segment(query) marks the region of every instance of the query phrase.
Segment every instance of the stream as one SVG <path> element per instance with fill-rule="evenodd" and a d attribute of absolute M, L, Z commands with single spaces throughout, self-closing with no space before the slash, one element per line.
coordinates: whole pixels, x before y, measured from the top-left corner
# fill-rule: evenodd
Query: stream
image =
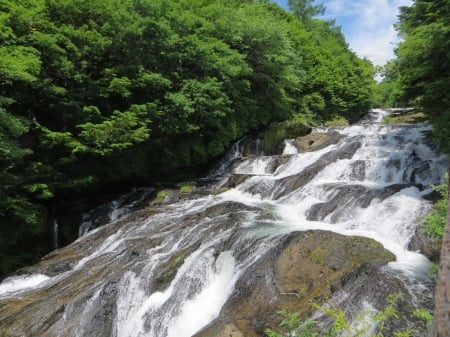
<path fill-rule="evenodd" d="M 432 185 L 442 183 L 449 163 L 423 135 L 431 128 L 426 125 L 381 125 L 380 121 L 387 112 L 374 109 L 365 119 L 350 127 L 314 128 L 313 134 L 338 134 L 336 141 L 308 152 L 299 153 L 294 140 L 286 140 L 283 155 L 263 156 L 258 143 L 258 155 L 242 157 L 236 145 L 224 165 L 220 165 L 211 182 L 198 184 L 192 193 L 168 192 L 163 201 L 156 201 L 154 189 L 143 188 L 104 207 L 104 225 L 95 227 L 94 213 L 83 216 L 79 239 L 70 245 L 52 252 L 39 263 L 0 283 L 0 332 L 5 332 L 7 337 L 20 336 L 191 337 L 213 322 L 226 320 L 233 315 L 229 313 L 242 284 L 249 284 L 256 265 L 295 233 L 331 232 L 340 235 L 373 239 L 395 256 L 395 260 L 381 267 L 380 280 L 392 277 L 401 281 L 413 306 L 432 306 L 433 281 L 428 272 L 430 262 L 426 256 L 409 248 L 423 216 L 432 207 L 427 197 L 432 191 Z M 366 289 L 367 285 L 356 273 L 341 289 L 334 291 L 328 301 L 358 310 L 376 307 L 378 292 L 351 298 L 352 289 Z M 384 288 L 379 281 L 374 281 L 374 289 Z M 256 328 L 256 335 L 265 336 Z"/>

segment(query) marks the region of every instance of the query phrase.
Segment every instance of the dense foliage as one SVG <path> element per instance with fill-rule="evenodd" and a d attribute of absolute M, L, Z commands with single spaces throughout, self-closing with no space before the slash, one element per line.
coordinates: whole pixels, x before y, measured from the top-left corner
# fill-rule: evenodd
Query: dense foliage
<path fill-rule="evenodd" d="M 407 102 L 421 109 L 428 114 L 435 129 L 434 138 L 444 152 L 450 153 L 450 76 L 448 60 L 450 59 L 450 3 L 446 0 L 414 0 L 410 7 L 402 7 L 397 28 L 404 41 L 400 44 L 396 51 L 397 58 L 389 63 L 385 68 L 386 79 L 382 84 L 382 88 L 389 88 L 390 92 L 387 96 L 387 101 L 391 103 L 403 104 Z"/>
<path fill-rule="evenodd" d="M 292 15 L 269 1 L 155 0 L 5 0 L 0 3 L 0 144 L 2 170 L 0 176 L 2 196 L 0 200 L 0 275 L 42 254 L 42 245 L 50 215 L 75 198 L 107 186 L 141 184 L 162 180 L 172 180 L 199 173 L 237 138 L 277 121 L 285 120 L 295 114 L 307 114 L 310 119 L 320 122 L 336 116 L 356 119 L 369 108 L 373 67 L 349 50 L 339 29 L 331 22 L 320 21 L 311 17 L 323 9 L 308 1 L 291 1 Z M 27 255 L 12 261 L 11 256 Z"/>
<path fill-rule="evenodd" d="M 448 202 L 448 175 L 446 178 L 446 183 L 441 185 L 435 186 L 435 190 L 438 192 L 441 197 L 441 199 L 435 203 L 429 213 L 425 217 L 424 221 L 425 223 L 425 227 L 424 232 L 429 236 L 433 238 L 443 239 L 445 231 L 446 225 L 446 221 Z"/>

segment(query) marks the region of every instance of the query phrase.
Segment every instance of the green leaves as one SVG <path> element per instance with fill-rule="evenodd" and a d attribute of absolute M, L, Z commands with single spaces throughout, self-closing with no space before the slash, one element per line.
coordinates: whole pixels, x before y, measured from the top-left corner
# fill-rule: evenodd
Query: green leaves
<path fill-rule="evenodd" d="M 130 88 L 132 83 L 129 78 L 125 77 L 120 77 L 122 78 L 113 78 L 109 85 L 107 90 L 111 93 L 119 95 L 125 98 L 126 97 L 130 97 L 131 95 Z"/>
<path fill-rule="evenodd" d="M 441 199 L 434 204 L 431 210 L 427 214 L 424 219 L 425 224 L 424 233 L 433 238 L 442 239 L 444 235 L 445 231 L 447 213 L 448 201 L 448 175 L 446 178 L 446 184 L 438 185 L 433 188 L 441 195 Z"/>
<path fill-rule="evenodd" d="M 432 117 L 432 124 L 436 127 L 435 138 L 443 151 L 450 153 L 450 126 L 448 122 L 450 113 L 450 83 L 448 73 L 448 61 L 450 57 L 450 7 L 447 0 L 432 1 L 428 0 L 417 0 L 409 7 L 402 7 L 399 23 L 397 27 L 404 40 L 396 51 L 398 59 L 400 82 L 402 86 L 404 97 L 416 106 L 420 107 Z"/>
<path fill-rule="evenodd" d="M 88 122 L 76 126 L 80 131 L 75 135 L 70 132 L 64 132 L 52 131 L 42 125 L 38 125 L 38 127 L 44 135 L 43 143 L 51 147 L 60 145 L 69 149 L 72 155 L 83 153 L 90 153 L 102 156 L 108 155 L 115 151 L 126 149 L 134 144 L 142 142 L 149 138 L 150 132 L 148 126 L 150 123 L 148 116 L 154 108 L 154 104 L 146 104 L 142 105 L 132 105 L 129 110 L 124 112 L 114 111 L 111 117 L 106 119 L 98 123 Z M 85 111 L 98 118 L 99 111 L 97 107 L 86 107 Z"/>
<path fill-rule="evenodd" d="M 132 105 L 129 111 L 121 112 L 115 110 L 110 118 L 100 123 L 95 124 L 90 122 L 78 125 L 78 127 L 81 131 L 79 135 L 82 145 L 73 146 L 72 153 L 83 152 L 92 152 L 101 155 L 107 155 L 114 151 L 122 150 L 135 144 L 145 141 L 149 136 L 150 131 L 148 127 L 150 120 L 146 118 L 148 110 L 153 107 L 150 105 Z"/>
<path fill-rule="evenodd" d="M 342 37 L 328 23 L 320 24 L 313 19 L 307 29 L 299 19 L 269 1 L 207 1 L 185 0 L 37 0 L 32 2 L 7 0 L 0 3 L 0 107 L 7 107 L 8 111 L 0 110 L 0 162 L 3 172 L 0 176 L 0 188 L 9 194 L 0 203 L 0 213 L 19 222 L 42 226 L 46 219 L 46 208 L 64 196 L 84 193 L 104 185 L 139 183 L 197 175 L 239 137 L 295 115 L 318 121 L 341 114 L 347 116 L 365 110 L 370 65 L 362 62 L 348 50 Z M 322 9 L 309 1 L 300 1 L 309 15 Z"/>
<path fill-rule="evenodd" d="M 178 116 L 178 120 L 177 133 L 192 133 L 200 131 L 203 132 L 210 132 L 222 126 L 221 120 L 225 120 L 225 117 L 233 110 L 230 106 L 231 102 L 223 91 L 221 85 L 216 78 L 207 78 L 203 81 L 191 79 L 183 81 L 181 90 L 176 93 L 167 94 L 169 105 Z"/>
<path fill-rule="evenodd" d="M 35 81 L 40 70 L 41 65 L 41 61 L 39 58 L 39 52 L 33 48 L 22 46 L 0 46 L 0 83 L 14 80 L 27 81 Z"/>

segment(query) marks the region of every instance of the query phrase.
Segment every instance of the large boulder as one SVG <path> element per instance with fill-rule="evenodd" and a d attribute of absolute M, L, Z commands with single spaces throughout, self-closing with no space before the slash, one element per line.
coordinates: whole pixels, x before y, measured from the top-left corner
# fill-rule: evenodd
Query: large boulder
<path fill-rule="evenodd" d="M 383 248 L 381 244 L 373 240 L 361 237 L 345 236 L 331 232 L 323 231 L 294 232 L 282 240 L 252 267 L 237 283 L 233 294 L 224 306 L 218 318 L 194 336 L 197 337 L 239 337 L 244 336 L 249 337 L 264 336 L 264 331 L 267 327 L 275 328 L 279 323 L 276 313 L 280 308 L 306 314 L 312 309 L 311 303 L 322 303 L 360 274 L 376 268 L 394 260 L 394 255 Z"/>
<path fill-rule="evenodd" d="M 419 227 L 416 231 L 409 244 L 407 249 L 414 251 L 418 251 L 428 257 L 432 262 L 438 262 L 440 257 L 442 245 L 442 239 L 432 238 L 422 232 L 422 228 Z"/>

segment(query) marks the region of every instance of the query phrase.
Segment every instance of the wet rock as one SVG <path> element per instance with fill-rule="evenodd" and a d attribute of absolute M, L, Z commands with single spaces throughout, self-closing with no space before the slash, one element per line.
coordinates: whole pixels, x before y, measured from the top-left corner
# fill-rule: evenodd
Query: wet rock
<path fill-rule="evenodd" d="M 442 245 L 442 240 L 440 239 L 432 238 L 425 234 L 426 233 L 421 232 L 421 228 L 417 228 L 415 233 L 410 242 L 407 249 L 414 251 L 418 251 L 427 256 L 430 260 L 434 262 L 438 262 L 440 257 Z"/>
<path fill-rule="evenodd" d="M 246 337 L 234 324 L 230 324 L 222 323 L 218 322 L 218 323 L 213 325 L 199 333 L 194 336 L 196 337 Z"/>
<path fill-rule="evenodd" d="M 242 151 L 242 155 L 245 156 L 259 156 L 263 155 L 263 144 L 261 138 L 249 137 L 244 139 L 241 143 Z"/>
<path fill-rule="evenodd" d="M 421 301 L 410 291 L 418 285 L 408 281 L 404 276 L 393 274 L 386 265 L 382 267 L 362 270 L 356 273 L 351 274 L 351 279 L 347 281 L 323 307 L 338 308 L 344 310 L 347 320 L 351 322 L 365 318 L 374 325 L 373 315 L 377 312 L 384 312 L 388 306 L 390 297 L 394 298 L 393 304 L 393 308 L 397 313 L 397 317 L 387 317 L 383 325 L 382 331 L 378 330 L 377 332 L 384 336 L 393 336 L 402 331 L 405 331 L 413 327 L 412 337 L 422 337 L 426 335 L 427 328 L 424 322 L 414 315 L 414 311 L 419 308 L 430 310 L 431 299 L 433 296 L 434 284 L 430 282 L 426 288 L 421 287 L 422 297 Z M 332 325 L 333 321 L 331 317 L 316 312 L 314 319 L 319 322 L 318 327 L 319 331 L 327 329 Z"/>
<path fill-rule="evenodd" d="M 373 199 L 377 199 L 381 201 L 406 188 L 415 187 L 422 191 L 423 187 L 419 184 L 405 183 L 401 183 L 397 184 L 393 184 L 380 188 L 371 188 L 365 185 L 333 184 L 328 184 L 325 190 L 335 191 L 328 201 L 316 204 L 311 207 L 307 214 L 307 219 L 314 221 L 321 221 L 329 216 L 329 220 L 331 223 L 335 223 L 340 220 L 344 220 L 349 210 L 356 208 L 365 208 L 369 206 Z"/>
<path fill-rule="evenodd" d="M 194 337 L 224 336 L 222 329 L 229 328 L 234 333 L 230 336 L 244 336 L 249 337 L 264 336 L 264 330 L 268 327 L 275 327 L 279 324 L 276 310 L 285 309 L 305 314 L 311 310 L 311 303 L 322 303 L 332 296 L 333 292 L 343 288 L 355 275 L 372 270 L 394 259 L 394 255 L 385 250 L 382 245 L 370 239 L 359 237 L 350 237 L 323 231 L 294 232 L 281 240 L 263 257 L 236 283 L 235 291 L 223 308 L 218 318 Z"/>
<path fill-rule="evenodd" d="M 434 203 L 442 199 L 442 195 L 441 197 L 440 193 L 433 189 L 432 191 L 427 194 L 423 196 L 423 199 L 430 201 L 433 203 Z"/>
<path fill-rule="evenodd" d="M 277 181 L 278 185 L 273 192 L 273 198 L 277 199 L 303 186 L 313 179 L 317 174 L 327 166 L 332 163 L 342 159 L 350 159 L 361 146 L 361 142 L 356 139 L 342 146 L 338 149 L 330 152 L 322 156 L 314 163 L 307 167 L 298 174 L 282 178 Z"/>
<path fill-rule="evenodd" d="M 223 182 L 222 186 L 233 188 L 242 183 L 246 180 L 251 177 L 251 175 L 245 174 L 234 174 L 231 176 L 227 177 L 225 181 Z"/>
<path fill-rule="evenodd" d="M 362 181 L 365 179 L 366 169 L 366 162 L 363 160 L 357 160 L 352 163 L 351 164 L 351 170 L 350 179 L 354 181 Z"/>

